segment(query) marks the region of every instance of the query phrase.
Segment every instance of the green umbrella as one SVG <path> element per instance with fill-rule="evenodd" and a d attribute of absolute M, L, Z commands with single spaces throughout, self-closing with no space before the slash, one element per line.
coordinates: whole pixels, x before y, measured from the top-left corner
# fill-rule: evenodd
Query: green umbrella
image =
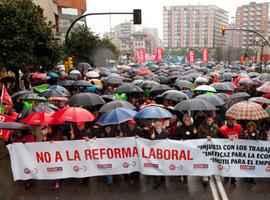
<path fill-rule="evenodd" d="M 48 84 L 44 84 L 40 85 L 33 87 L 34 92 L 39 94 L 47 90 L 49 86 Z"/>

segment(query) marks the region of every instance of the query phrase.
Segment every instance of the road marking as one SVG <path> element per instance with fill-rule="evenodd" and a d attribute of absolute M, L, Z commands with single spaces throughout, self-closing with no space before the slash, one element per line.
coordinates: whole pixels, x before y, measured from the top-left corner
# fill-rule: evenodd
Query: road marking
<path fill-rule="evenodd" d="M 221 179 L 219 175 L 214 175 L 214 178 L 215 176 L 217 187 L 218 185 L 219 192 L 223 200 L 228 200 L 228 197 L 222 183 Z"/>
<path fill-rule="evenodd" d="M 213 197 L 214 200 L 219 200 L 220 199 L 218 193 L 218 191 L 212 176 L 211 175 L 209 182 Z"/>

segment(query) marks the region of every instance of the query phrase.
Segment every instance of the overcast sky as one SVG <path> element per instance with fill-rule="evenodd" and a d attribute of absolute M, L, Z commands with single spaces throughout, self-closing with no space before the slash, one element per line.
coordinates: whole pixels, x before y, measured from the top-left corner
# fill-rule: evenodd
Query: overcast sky
<path fill-rule="evenodd" d="M 232 16 L 235 16 L 235 14 L 237 7 L 242 5 L 249 4 L 250 0 L 87 0 L 87 13 L 100 12 L 131 12 L 135 9 L 142 9 L 142 23 L 141 27 L 151 27 L 158 28 L 159 34 L 162 40 L 163 22 L 162 16 L 163 10 L 163 6 L 178 5 L 199 5 L 197 4 L 206 5 L 215 5 L 229 12 L 229 20 L 232 21 Z M 87 23 L 90 28 L 96 33 L 101 35 L 105 32 L 110 32 L 110 23 L 112 28 L 116 25 L 123 22 L 132 20 L 132 15 L 111 15 L 111 21 L 109 15 L 105 16 L 91 16 L 87 17 Z M 257 3 L 268 2 L 267 0 L 256 0 Z M 137 28 L 140 29 L 140 26 L 137 25 Z"/>

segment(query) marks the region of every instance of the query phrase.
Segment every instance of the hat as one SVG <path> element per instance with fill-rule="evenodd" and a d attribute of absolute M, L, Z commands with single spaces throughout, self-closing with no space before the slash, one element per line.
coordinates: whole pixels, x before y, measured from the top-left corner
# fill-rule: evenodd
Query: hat
<path fill-rule="evenodd" d="M 129 120 L 126 122 L 129 124 L 136 124 L 136 121 L 133 119 Z"/>

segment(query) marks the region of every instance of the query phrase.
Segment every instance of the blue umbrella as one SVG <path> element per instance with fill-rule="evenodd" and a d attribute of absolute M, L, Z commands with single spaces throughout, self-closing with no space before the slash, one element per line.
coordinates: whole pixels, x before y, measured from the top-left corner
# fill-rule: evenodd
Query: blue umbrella
<path fill-rule="evenodd" d="M 50 77 L 55 78 L 59 78 L 59 74 L 55 72 L 51 71 L 50 71 L 46 73 L 48 74 L 47 75 Z"/>
<path fill-rule="evenodd" d="M 146 106 L 135 115 L 135 118 L 141 118 L 156 119 L 160 119 L 171 118 L 172 116 L 172 115 L 169 111 L 164 108 L 157 106 Z"/>
<path fill-rule="evenodd" d="M 66 92 L 64 93 L 68 92 L 68 90 L 62 86 L 58 85 L 53 85 L 48 88 L 48 89 L 62 92 Z"/>
<path fill-rule="evenodd" d="M 117 109 L 113 109 L 103 114 L 102 115 L 96 123 L 102 126 L 115 124 L 119 124 L 129 120 L 133 119 L 137 112 L 133 110 L 125 108 L 115 108 Z"/>

